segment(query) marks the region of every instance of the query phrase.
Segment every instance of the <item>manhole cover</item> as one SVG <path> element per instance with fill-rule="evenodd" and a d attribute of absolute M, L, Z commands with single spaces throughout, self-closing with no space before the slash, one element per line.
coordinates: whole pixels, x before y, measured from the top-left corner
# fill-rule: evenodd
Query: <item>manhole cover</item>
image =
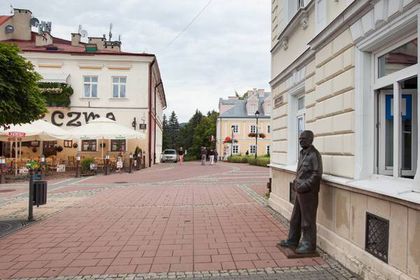
<path fill-rule="evenodd" d="M 3 189 L 5 190 L 0 190 L 0 193 L 14 192 L 16 190 L 14 189 Z"/>
<path fill-rule="evenodd" d="M 129 182 L 121 181 L 119 182 L 114 182 L 114 184 L 125 184 Z"/>
<path fill-rule="evenodd" d="M 0 221 L 0 237 L 1 237 L 22 227 L 25 223 L 24 221 L 18 220 L 12 220 L 8 221 Z"/>

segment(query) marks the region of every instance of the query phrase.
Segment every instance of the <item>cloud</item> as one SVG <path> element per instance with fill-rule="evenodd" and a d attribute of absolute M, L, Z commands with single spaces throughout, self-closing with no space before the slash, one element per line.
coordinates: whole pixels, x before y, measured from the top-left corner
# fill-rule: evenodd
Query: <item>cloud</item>
<path fill-rule="evenodd" d="M 115 39 L 121 33 L 124 51 L 156 53 L 160 67 L 168 103 L 167 116 L 173 109 L 181 122 L 188 121 L 197 108 L 204 113 L 217 108 L 219 98 L 233 95 L 236 89 L 240 93 L 253 88 L 262 88 L 269 89 L 270 69 L 270 27 L 271 17 L 269 0 L 214 0 L 194 23 L 172 43 L 168 45 L 191 21 L 196 14 L 207 4 L 209 0 L 126 0 L 122 1 L 106 0 L 74 0 L 70 1 L 34 0 L 1 0 L 0 5 L 0 14 L 8 14 L 10 4 L 17 8 L 25 8 L 31 10 L 35 16 L 42 20 L 51 20 L 53 24 L 53 35 L 70 40 L 70 33 L 77 31 L 79 23 L 88 31 L 89 36 L 100 36 L 109 32 L 109 23 L 113 22 L 113 32 Z"/>

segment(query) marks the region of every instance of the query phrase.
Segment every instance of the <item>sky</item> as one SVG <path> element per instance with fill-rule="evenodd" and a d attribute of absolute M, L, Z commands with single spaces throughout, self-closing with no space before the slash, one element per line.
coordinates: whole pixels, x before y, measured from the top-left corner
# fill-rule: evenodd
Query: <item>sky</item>
<path fill-rule="evenodd" d="M 219 98 L 235 95 L 235 91 L 241 94 L 253 88 L 262 88 L 269 92 L 270 68 L 270 38 L 271 4 L 270 0 L 96 0 L 63 0 L 59 1 L 47 0 L 0 0 L 0 14 L 5 15 L 10 14 L 10 7 L 28 9 L 40 20 L 52 21 L 52 36 L 70 40 L 70 33 L 77 32 L 79 25 L 88 32 L 88 36 L 101 36 L 109 32 L 110 23 L 112 23 L 113 38 L 117 39 L 121 34 L 122 50 L 129 52 L 144 52 L 156 54 L 158 60 L 168 105 L 164 113 L 169 116 L 174 110 L 180 122 L 187 122 L 197 109 L 204 113 L 213 110 L 217 111 Z"/>

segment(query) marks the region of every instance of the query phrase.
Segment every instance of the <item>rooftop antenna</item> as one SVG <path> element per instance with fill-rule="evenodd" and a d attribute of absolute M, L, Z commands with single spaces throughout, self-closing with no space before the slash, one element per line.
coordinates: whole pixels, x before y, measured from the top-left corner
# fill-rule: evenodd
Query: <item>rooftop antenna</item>
<path fill-rule="evenodd" d="M 86 30 L 82 29 L 82 25 L 79 25 L 78 30 L 78 32 L 81 36 L 83 38 L 87 37 L 88 34 Z"/>
<path fill-rule="evenodd" d="M 111 41 L 112 37 L 112 23 L 110 23 L 109 34 L 109 41 Z"/>
<path fill-rule="evenodd" d="M 120 43 L 121 41 L 121 35 L 119 35 L 118 40 Z"/>
<path fill-rule="evenodd" d="M 12 14 L 14 14 L 14 9 L 13 5 L 10 5 L 10 14 L 14 15 Z"/>

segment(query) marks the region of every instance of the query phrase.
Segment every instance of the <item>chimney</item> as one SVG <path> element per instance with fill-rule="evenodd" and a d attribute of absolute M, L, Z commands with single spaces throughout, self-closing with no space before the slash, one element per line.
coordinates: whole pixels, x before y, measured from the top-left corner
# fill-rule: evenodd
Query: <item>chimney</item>
<path fill-rule="evenodd" d="M 51 35 L 48 33 L 43 33 L 41 34 L 36 34 L 35 41 L 35 45 L 38 47 L 43 46 L 47 46 L 53 44 L 53 40 Z"/>
<path fill-rule="evenodd" d="M 106 38 L 104 37 L 88 37 L 88 40 L 89 44 L 95 44 L 97 45 L 97 49 L 99 50 L 103 50 L 105 48 L 105 44 Z"/>
<path fill-rule="evenodd" d="M 22 9 L 14 9 L 14 13 L 13 17 L 12 24 L 14 28 L 13 37 L 13 39 L 20 40 L 24 40 L 28 41 L 31 40 L 31 28 L 30 21 L 32 16 L 32 12 L 30 10 Z"/>
<path fill-rule="evenodd" d="M 74 46 L 80 46 L 81 36 L 81 34 L 79 33 L 71 33 L 72 38 L 71 39 L 71 45 Z"/>

